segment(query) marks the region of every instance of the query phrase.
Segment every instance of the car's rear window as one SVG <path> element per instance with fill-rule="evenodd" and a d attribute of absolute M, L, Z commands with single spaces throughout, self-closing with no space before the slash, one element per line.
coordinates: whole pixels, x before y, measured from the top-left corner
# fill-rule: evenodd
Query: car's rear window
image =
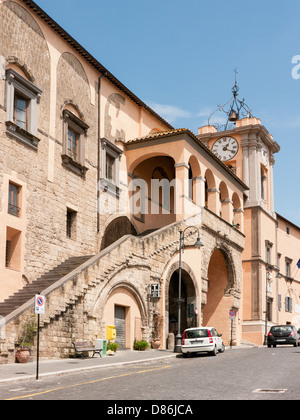
<path fill-rule="evenodd" d="M 272 327 L 271 330 L 273 332 L 288 332 L 292 331 L 292 327 L 290 326 L 275 326 L 277 327 Z"/>
<path fill-rule="evenodd" d="M 186 338 L 189 339 L 205 337 L 209 337 L 208 330 L 206 329 L 198 329 L 200 330 L 186 331 Z"/>

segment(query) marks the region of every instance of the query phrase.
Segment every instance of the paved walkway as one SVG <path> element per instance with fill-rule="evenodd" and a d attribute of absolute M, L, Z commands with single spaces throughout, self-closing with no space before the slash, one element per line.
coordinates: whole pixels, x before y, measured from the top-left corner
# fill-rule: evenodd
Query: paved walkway
<path fill-rule="evenodd" d="M 129 350 L 122 351 L 119 351 L 112 356 L 100 357 L 96 354 L 93 358 L 59 359 L 61 360 L 40 361 L 39 366 L 39 379 L 41 379 L 48 376 L 79 372 L 85 370 L 93 370 L 129 364 L 133 364 L 157 361 L 171 359 L 180 355 L 178 355 L 170 351 L 156 350 L 150 350 L 142 352 Z M 37 366 L 36 361 L 28 364 L 14 364 L 0 365 L 0 383 L 26 379 L 35 379 Z"/>

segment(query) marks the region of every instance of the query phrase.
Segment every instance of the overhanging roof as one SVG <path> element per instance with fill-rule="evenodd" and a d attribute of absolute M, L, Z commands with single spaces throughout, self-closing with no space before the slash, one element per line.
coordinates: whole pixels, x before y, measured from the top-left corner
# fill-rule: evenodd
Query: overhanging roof
<path fill-rule="evenodd" d="M 25 4 L 37 15 L 56 32 L 70 45 L 91 65 L 100 73 L 105 77 L 121 91 L 127 95 L 133 102 L 142 107 L 159 120 L 165 125 L 171 129 L 174 127 L 171 125 L 141 100 L 134 94 L 124 85 L 110 72 L 97 60 L 68 33 L 32 0 L 20 0 Z"/>
<path fill-rule="evenodd" d="M 152 133 L 146 136 L 141 138 L 137 138 L 126 142 L 121 142 L 124 144 L 125 148 L 130 149 L 143 144 L 154 140 L 167 139 L 171 139 L 175 136 L 182 135 L 186 135 L 202 150 L 222 168 L 236 181 L 241 185 L 243 189 L 248 191 L 249 187 L 224 163 L 202 142 L 198 138 L 198 137 L 188 129 L 182 128 L 180 129 L 174 129 L 167 131 Z"/>

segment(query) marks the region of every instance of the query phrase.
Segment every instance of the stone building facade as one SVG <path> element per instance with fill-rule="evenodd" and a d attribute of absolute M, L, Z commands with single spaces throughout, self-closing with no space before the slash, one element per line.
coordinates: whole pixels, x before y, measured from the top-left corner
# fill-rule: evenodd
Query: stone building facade
<path fill-rule="evenodd" d="M 177 332 L 179 249 L 180 230 L 185 232 L 185 247 L 182 256 L 182 327 L 213 324 L 222 334 L 227 345 L 232 335 L 236 345 L 244 338 L 254 341 L 260 341 L 264 315 L 263 292 L 263 271 L 267 268 L 260 244 L 260 254 L 251 250 L 251 238 L 265 222 L 254 217 L 254 211 L 271 220 L 269 230 L 260 235 L 258 241 L 273 252 L 272 268 L 275 273 L 275 258 L 292 266 L 297 257 L 286 252 L 285 237 L 280 240 L 281 246 L 272 237 L 275 228 L 279 238 L 286 226 L 290 227 L 289 234 L 297 247 L 299 243 L 299 228 L 277 215 L 272 206 L 272 186 L 271 166 L 265 165 L 263 177 L 257 174 L 262 167 L 258 152 L 264 142 L 274 154 L 279 148 L 258 120 L 241 120 L 230 134 L 241 143 L 237 160 L 224 162 L 212 152 L 213 143 L 225 134 L 217 133 L 210 127 L 203 127 L 197 136 L 185 129 L 175 129 L 152 110 L 118 80 L 31 0 L 0 0 L 0 314 L 2 318 L 0 342 L 0 361 L 13 362 L 23 329 L 33 317 L 33 297 L 35 284 L 46 297 L 46 315 L 42 316 L 41 358 L 67 357 L 72 351 L 72 340 L 105 338 L 107 325 L 117 325 L 119 345 L 131 349 L 135 340 L 160 341 L 161 348 L 166 348 L 169 334 Z M 275 308 L 280 292 L 283 300 L 290 292 L 280 282 L 268 298 L 274 312 L 272 322 L 282 321 Z M 298 280 L 291 275 L 285 277 L 294 287 L 294 309 L 298 304 Z M 268 188 L 268 198 L 257 199 L 262 187 L 259 180 Z M 198 230 L 204 247 L 200 250 L 193 247 Z M 252 152 L 253 145 L 247 144 L 255 128 L 256 153 Z M 232 308 L 238 314 L 232 326 L 228 314 Z M 151 293 L 154 287 L 160 292 L 156 298 Z M 248 147 L 246 160 L 240 152 Z M 258 266 L 260 271 L 258 276 L 253 275 Z"/>

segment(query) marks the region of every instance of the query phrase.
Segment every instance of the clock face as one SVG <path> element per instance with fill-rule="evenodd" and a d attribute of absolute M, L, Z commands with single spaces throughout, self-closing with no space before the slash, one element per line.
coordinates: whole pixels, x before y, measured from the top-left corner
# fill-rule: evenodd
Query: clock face
<path fill-rule="evenodd" d="M 237 141 L 232 137 L 224 137 L 219 139 L 213 144 L 212 151 L 221 161 L 225 162 L 231 160 L 237 153 L 239 149 L 239 146 Z"/>
<path fill-rule="evenodd" d="M 261 151 L 261 160 L 264 166 L 267 166 L 268 162 L 268 156 L 269 158 L 268 150 L 265 144 L 263 144 Z"/>

